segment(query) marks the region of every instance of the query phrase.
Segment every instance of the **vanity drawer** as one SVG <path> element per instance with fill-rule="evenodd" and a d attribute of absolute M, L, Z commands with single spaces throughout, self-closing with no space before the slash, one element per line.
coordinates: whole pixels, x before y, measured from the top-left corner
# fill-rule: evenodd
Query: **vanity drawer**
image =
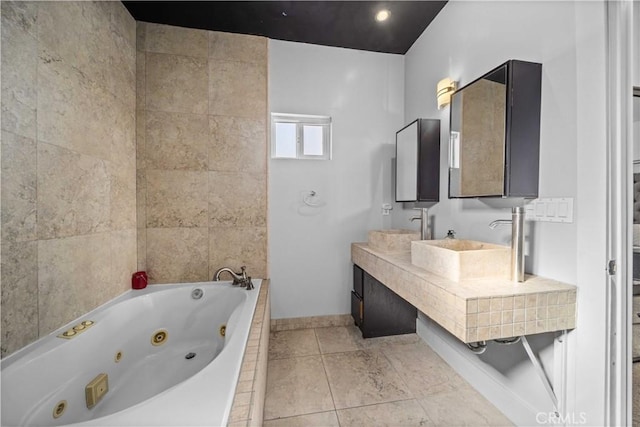
<path fill-rule="evenodd" d="M 633 302 L 632 323 L 635 324 L 640 324 L 640 316 L 638 316 L 638 313 L 640 313 L 640 296 L 634 296 L 633 298 Z"/>

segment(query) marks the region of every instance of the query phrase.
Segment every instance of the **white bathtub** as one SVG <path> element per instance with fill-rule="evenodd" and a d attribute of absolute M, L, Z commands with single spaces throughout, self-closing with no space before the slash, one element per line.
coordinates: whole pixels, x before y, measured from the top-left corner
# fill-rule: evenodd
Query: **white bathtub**
<path fill-rule="evenodd" d="M 254 278 L 255 289 L 250 291 L 235 287 L 228 282 L 208 282 L 171 285 L 150 285 L 145 290 L 129 291 L 62 328 L 2 360 L 1 367 L 1 426 L 54 426 L 65 425 L 102 426 L 221 426 L 227 424 L 261 281 Z M 109 391 L 91 410 L 86 407 L 85 386 L 101 373 L 107 374 Z M 95 321 L 94 325 L 72 339 L 58 338 L 58 334 L 85 320 Z M 152 337 L 159 330 L 167 331 L 167 339 L 159 347 L 151 344 Z M 62 416 L 53 418 L 60 401 L 67 401 Z M 192 291 L 197 288 L 203 291 L 201 299 L 192 299 Z M 219 333 L 223 324 L 227 328 L 224 338 Z M 122 355 L 116 363 L 118 351 Z"/>

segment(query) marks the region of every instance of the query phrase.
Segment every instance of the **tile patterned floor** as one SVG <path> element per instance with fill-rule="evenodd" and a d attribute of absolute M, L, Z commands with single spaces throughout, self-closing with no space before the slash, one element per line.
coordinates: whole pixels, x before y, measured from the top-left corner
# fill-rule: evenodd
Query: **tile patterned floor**
<path fill-rule="evenodd" d="M 454 371 L 415 334 L 362 340 L 359 330 L 355 326 L 335 327 L 272 332 L 270 339 L 267 387 L 264 415 L 264 427 L 358 426 L 512 426 L 508 419 Z"/>

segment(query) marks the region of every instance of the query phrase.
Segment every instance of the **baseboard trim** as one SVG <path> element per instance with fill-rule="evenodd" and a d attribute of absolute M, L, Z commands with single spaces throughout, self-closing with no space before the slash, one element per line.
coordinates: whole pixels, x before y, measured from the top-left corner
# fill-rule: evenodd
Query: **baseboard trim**
<path fill-rule="evenodd" d="M 341 315 L 336 315 L 318 316 L 294 318 L 274 319 L 271 320 L 271 331 L 275 332 L 280 331 L 324 327 L 343 326 L 352 325 L 354 321 L 350 314 L 345 314 Z"/>

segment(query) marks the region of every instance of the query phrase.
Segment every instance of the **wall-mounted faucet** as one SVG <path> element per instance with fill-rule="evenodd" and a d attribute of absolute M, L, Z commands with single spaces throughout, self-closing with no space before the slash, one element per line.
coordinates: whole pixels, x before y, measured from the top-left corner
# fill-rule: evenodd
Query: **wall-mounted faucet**
<path fill-rule="evenodd" d="M 524 282 L 524 220 L 525 212 L 523 207 L 512 207 L 512 220 L 506 220 L 502 219 L 493 221 L 489 225 L 490 229 L 495 229 L 498 225 L 511 224 L 512 226 L 511 245 L 511 276 L 513 281 L 518 282 Z"/>
<path fill-rule="evenodd" d="M 421 210 L 421 216 L 412 217 L 411 219 L 412 223 L 415 220 L 421 220 L 421 240 L 431 240 L 430 231 L 429 217 L 428 212 L 428 208 L 413 208 Z"/>

